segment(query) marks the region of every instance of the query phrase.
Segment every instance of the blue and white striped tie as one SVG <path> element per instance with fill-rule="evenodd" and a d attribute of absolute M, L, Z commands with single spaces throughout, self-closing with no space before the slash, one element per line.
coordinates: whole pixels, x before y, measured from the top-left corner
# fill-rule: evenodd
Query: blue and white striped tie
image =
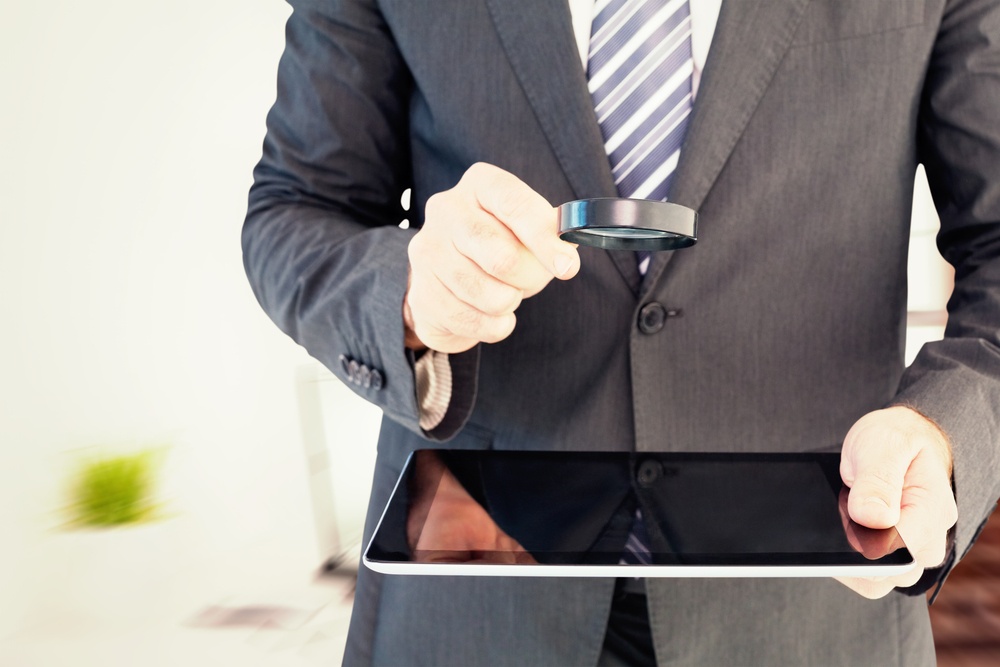
<path fill-rule="evenodd" d="M 668 195 L 692 109 L 692 88 L 693 66 L 689 0 L 598 0 L 595 4 L 588 61 L 589 87 L 619 195 L 639 199 L 665 200 Z"/>
<path fill-rule="evenodd" d="M 693 65 L 689 0 L 597 0 L 594 9 L 588 60 L 588 84 L 619 196 L 641 199 L 667 200 L 692 108 Z M 637 510 L 621 559 L 622 563 L 651 563 L 650 542 L 641 511 Z M 649 253 L 638 252 L 639 271 L 645 274 Z"/>
<path fill-rule="evenodd" d="M 633 518 L 633 523 L 621 556 L 619 563 L 635 565 L 639 564 L 648 565 L 652 563 L 651 544 L 642 514 L 641 509 L 637 509 Z"/>

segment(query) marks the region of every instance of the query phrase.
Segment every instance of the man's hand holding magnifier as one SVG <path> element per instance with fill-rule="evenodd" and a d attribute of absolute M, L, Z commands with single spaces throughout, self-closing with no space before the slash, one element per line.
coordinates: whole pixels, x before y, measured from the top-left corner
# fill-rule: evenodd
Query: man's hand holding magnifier
<path fill-rule="evenodd" d="M 469 168 L 455 187 L 432 197 L 427 201 L 425 223 L 409 244 L 410 278 L 403 309 L 407 348 L 416 349 L 428 348 L 447 353 L 464 352 L 481 342 L 494 343 L 509 337 L 516 324 L 515 312 L 522 300 L 540 292 L 553 278 L 570 279 L 580 270 L 580 259 L 575 246 L 559 239 L 556 210 L 540 195 L 510 173 L 488 164 L 476 164 Z"/>

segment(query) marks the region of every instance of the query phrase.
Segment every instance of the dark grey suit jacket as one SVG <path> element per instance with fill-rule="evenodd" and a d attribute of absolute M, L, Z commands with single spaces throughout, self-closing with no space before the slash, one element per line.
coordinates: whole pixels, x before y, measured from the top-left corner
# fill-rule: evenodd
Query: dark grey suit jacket
<path fill-rule="evenodd" d="M 411 360 L 404 351 L 401 307 L 408 271 L 406 248 L 431 193 L 452 187 L 471 164 L 483 160 L 513 172 L 554 204 L 615 193 L 563 0 L 291 0 L 294 9 L 243 236 L 247 272 L 262 306 L 281 328 L 338 374 L 341 355 L 382 371 L 384 384 L 354 388 L 385 410 L 369 520 L 379 511 L 408 450 L 447 438 L 454 447 L 575 450 L 835 451 L 852 422 L 870 410 L 896 403 L 911 405 L 940 424 L 953 441 L 959 520 L 954 537 L 956 556 L 968 549 L 1000 490 L 1000 2 L 987 0 L 725 0 L 671 197 L 701 212 L 700 242 L 690 250 L 656 256 L 643 279 L 632 255 L 583 249 L 581 275 L 525 301 L 510 339 L 452 357 L 455 397 L 443 424 L 429 434 L 419 429 Z M 614 585 L 610 580 L 385 577 L 361 572 L 345 663 L 455 665 L 595 664 Z M 866 601 L 832 581 L 756 580 L 656 580 L 647 584 L 658 659 L 667 664 L 931 664 L 933 651 L 924 599 L 895 593 L 880 601 Z M 924 163 L 943 224 L 938 246 L 957 271 L 946 340 L 926 346 L 910 369 L 903 369 L 907 242 L 914 170 Z M 655 334 L 639 332 L 638 310 L 655 302 L 676 313 Z M 400 193 L 413 188 L 413 208 L 401 210 Z"/>

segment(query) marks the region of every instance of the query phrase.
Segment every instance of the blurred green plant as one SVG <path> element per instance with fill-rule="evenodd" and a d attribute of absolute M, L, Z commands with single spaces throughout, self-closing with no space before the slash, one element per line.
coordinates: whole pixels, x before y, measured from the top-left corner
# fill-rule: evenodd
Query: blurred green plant
<path fill-rule="evenodd" d="M 115 527 L 145 522 L 156 519 L 158 506 L 155 500 L 156 480 L 162 458 L 160 450 L 143 450 L 135 453 L 90 455 L 80 462 L 71 482 L 70 490 L 71 498 L 70 507 L 71 525 L 77 527 Z"/>

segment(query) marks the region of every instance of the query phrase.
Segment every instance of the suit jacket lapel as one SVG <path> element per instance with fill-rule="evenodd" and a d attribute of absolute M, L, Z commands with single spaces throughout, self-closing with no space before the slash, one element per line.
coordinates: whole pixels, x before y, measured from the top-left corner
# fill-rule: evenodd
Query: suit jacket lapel
<path fill-rule="evenodd" d="M 617 193 L 607 159 L 572 29 L 568 5 L 565 1 L 511 0 L 485 0 L 507 55 L 546 136 L 577 198 L 614 197 Z M 632 290 L 638 292 L 640 280 L 634 253 L 609 251 L 608 254 Z"/>
<path fill-rule="evenodd" d="M 671 194 L 672 201 L 697 209 L 701 206 L 737 143 L 787 50 L 809 0 L 724 0 L 701 81 Z M 674 253 L 658 253 L 653 255 L 644 283 L 644 289 L 651 287 L 659 278 Z"/>

